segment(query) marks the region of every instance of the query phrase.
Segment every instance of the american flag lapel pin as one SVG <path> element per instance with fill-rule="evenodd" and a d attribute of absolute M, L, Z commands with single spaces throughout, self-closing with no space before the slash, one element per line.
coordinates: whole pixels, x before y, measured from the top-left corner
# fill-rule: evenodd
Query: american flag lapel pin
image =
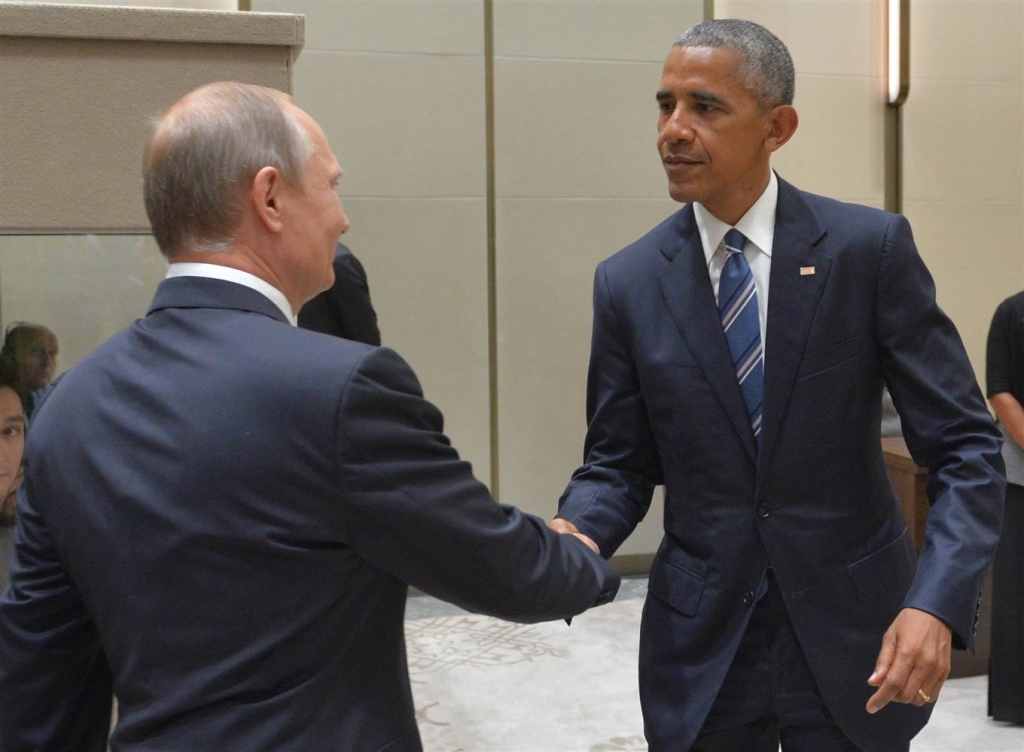
<path fill-rule="evenodd" d="M 801 276 L 811 276 L 815 274 L 815 266 L 801 266 L 799 272 Z"/>

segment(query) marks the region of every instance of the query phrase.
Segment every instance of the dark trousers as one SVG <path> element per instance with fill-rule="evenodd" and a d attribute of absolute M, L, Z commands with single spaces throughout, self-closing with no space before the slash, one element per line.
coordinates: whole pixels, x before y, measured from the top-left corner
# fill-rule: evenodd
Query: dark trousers
<path fill-rule="evenodd" d="M 769 573 L 767 593 L 757 604 L 734 660 L 691 752 L 777 752 L 781 742 L 782 752 L 856 752 L 858 748 L 844 736 L 833 719 L 821 696 L 787 615 L 781 594 L 773 578 Z"/>

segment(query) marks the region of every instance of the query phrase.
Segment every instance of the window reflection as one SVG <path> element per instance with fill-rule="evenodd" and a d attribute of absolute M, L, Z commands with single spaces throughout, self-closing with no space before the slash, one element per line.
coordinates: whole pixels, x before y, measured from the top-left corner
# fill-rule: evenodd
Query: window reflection
<path fill-rule="evenodd" d="M 166 272 L 166 263 L 151 235 L 38 235 L 0 236 L 0 323 L 4 331 L 15 322 L 27 322 L 45 327 L 54 334 L 59 344 L 54 372 L 58 374 L 68 369 L 113 334 L 146 313 L 156 287 Z"/>

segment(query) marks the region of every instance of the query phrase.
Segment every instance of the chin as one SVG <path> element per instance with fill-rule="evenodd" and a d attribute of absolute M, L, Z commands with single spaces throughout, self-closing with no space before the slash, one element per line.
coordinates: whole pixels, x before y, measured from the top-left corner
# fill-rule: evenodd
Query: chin
<path fill-rule="evenodd" d="M 668 190 L 670 197 L 674 200 L 681 203 L 688 203 L 699 200 L 694 196 L 693 192 L 686 189 L 686 188 L 669 183 Z"/>

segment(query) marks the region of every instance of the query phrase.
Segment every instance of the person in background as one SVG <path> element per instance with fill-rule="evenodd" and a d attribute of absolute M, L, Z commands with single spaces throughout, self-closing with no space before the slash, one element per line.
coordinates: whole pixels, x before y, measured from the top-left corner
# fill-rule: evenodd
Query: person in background
<path fill-rule="evenodd" d="M 16 322 L 7 328 L 0 355 L 7 357 L 16 365 L 17 375 L 17 390 L 23 405 L 26 419 L 30 420 L 36 408 L 42 392 L 52 381 L 55 375 L 59 346 L 56 334 L 46 327 L 38 324 L 24 322 Z"/>
<path fill-rule="evenodd" d="M 238 83 L 217 83 L 189 92 L 163 115 L 149 139 L 143 161 L 144 200 L 155 239 L 170 264 L 147 315 L 109 339 L 65 374 L 33 419 L 27 445 L 10 586 L 0 600 L 0 745 L 5 750 L 107 750 L 113 691 L 120 711 L 109 745 L 118 752 L 332 750 L 404 752 L 421 748 L 406 660 L 403 619 L 409 585 L 478 613 L 524 622 L 567 618 L 613 599 L 620 577 L 584 536 L 556 535 L 542 520 L 496 502 L 445 437 L 441 412 L 424 398 L 415 374 L 396 352 L 296 328 L 301 305 L 332 285 L 335 246 L 350 224 L 336 193 L 342 171 L 321 127 L 282 92 Z"/>
<path fill-rule="evenodd" d="M 995 311 L 988 336 L 986 358 L 986 392 L 1004 435 L 1003 455 L 1008 470 L 1003 532 L 993 566 L 992 617 L 988 714 L 998 721 L 1024 724 L 1024 406 L 1024 290 L 1003 301 Z"/>
<path fill-rule="evenodd" d="M 610 557 L 648 511 L 654 487 L 665 486 L 664 536 L 652 566 L 640 638 L 640 699 L 651 750 L 774 752 L 782 750 L 904 750 L 927 721 L 951 667 L 951 647 L 973 646 L 982 579 L 997 544 L 1004 490 L 1001 443 L 954 325 L 936 304 L 934 286 L 904 217 L 807 193 L 787 183 L 771 169 L 771 158 L 797 131 L 794 65 L 784 43 L 766 29 L 748 21 L 718 18 L 684 31 L 667 56 L 657 94 L 657 146 L 672 198 L 687 205 L 644 236 L 597 266 L 584 459 L 562 496 L 554 529 L 588 535 Z M 883 384 L 889 387 L 912 457 L 931 472 L 929 521 L 920 560 L 886 474 L 879 437 Z"/>
<path fill-rule="evenodd" d="M 360 261 L 345 245 L 337 243 L 333 264 L 335 281 L 329 289 L 318 295 L 303 306 L 299 313 L 298 322 L 299 327 L 375 346 L 381 346 L 381 337 L 374 308 L 371 301 L 366 273 Z"/>
<path fill-rule="evenodd" d="M 16 366 L 0 354 L 0 593 L 6 588 L 9 564 L 13 547 L 13 531 L 17 492 L 22 476 L 22 462 L 25 440 L 25 418 L 21 401 L 16 391 Z"/>

